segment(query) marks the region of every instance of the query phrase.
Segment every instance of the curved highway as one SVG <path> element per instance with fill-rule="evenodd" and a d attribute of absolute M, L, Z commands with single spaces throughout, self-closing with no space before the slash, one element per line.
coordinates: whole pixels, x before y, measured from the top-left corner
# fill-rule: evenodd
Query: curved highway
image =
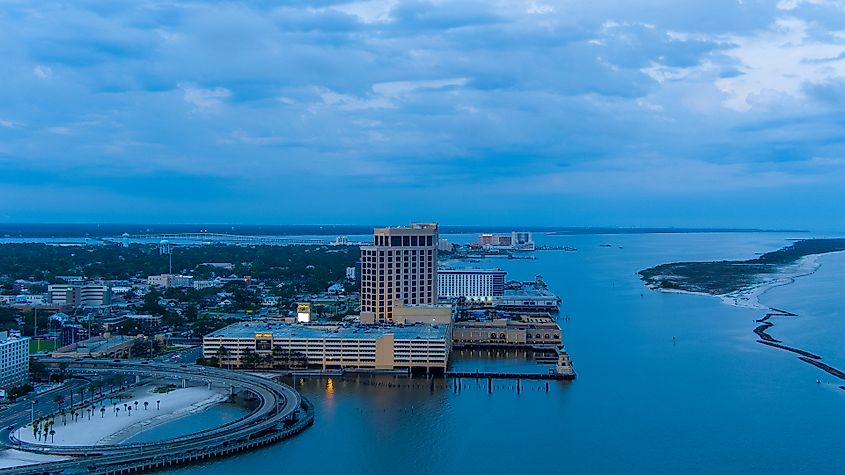
<path fill-rule="evenodd" d="M 0 470 L 0 474 L 69 473 L 122 473 L 218 456 L 276 441 L 299 432 L 313 422 L 313 408 L 290 387 L 265 378 L 244 373 L 193 365 L 189 366 L 149 362 L 107 362 L 95 360 L 72 362 L 64 360 L 72 365 L 66 371 L 73 375 L 83 377 L 115 374 L 145 378 L 182 380 L 240 388 L 253 394 L 258 400 L 258 406 L 245 417 L 216 428 L 185 436 L 155 442 L 86 446 L 52 446 L 22 442 L 13 438 L 14 428 L 0 430 L 0 443 L 8 448 L 53 455 L 74 457 L 68 460 L 16 467 Z"/>

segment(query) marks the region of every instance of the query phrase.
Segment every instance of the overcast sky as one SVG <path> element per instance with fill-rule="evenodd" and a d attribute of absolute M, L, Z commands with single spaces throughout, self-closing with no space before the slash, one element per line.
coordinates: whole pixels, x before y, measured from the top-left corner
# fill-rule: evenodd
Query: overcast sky
<path fill-rule="evenodd" d="M 845 4 L 838 0 L 709 0 L 401 2 L 268 1 L 224 2 L 7 0 L 0 4 L 0 222 L 56 221 L 61 222 L 404 223 L 412 219 L 458 224 L 799 227 L 820 230 L 845 228 Z"/>

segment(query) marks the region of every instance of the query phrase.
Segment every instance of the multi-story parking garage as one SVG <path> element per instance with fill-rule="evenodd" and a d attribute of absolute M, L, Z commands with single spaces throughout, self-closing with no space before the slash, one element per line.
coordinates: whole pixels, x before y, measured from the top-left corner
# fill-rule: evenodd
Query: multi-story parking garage
<path fill-rule="evenodd" d="M 420 371 L 446 371 L 450 349 L 450 324 L 427 324 L 380 326 L 348 325 L 294 325 L 277 322 L 245 322 L 234 324 L 205 336 L 203 340 L 203 354 L 205 358 L 218 358 L 222 365 L 242 366 L 247 356 L 251 353 L 261 357 L 260 361 L 289 358 L 290 354 L 301 355 L 308 366 L 323 369 L 367 369 Z"/>

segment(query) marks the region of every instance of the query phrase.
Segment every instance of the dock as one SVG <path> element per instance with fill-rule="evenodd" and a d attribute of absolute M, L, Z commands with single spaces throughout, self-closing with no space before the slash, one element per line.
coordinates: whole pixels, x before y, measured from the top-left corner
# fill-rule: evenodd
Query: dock
<path fill-rule="evenodd" d="M 483 372 L 447 371 L 445 376 L 454 378 L 499 379 L 539 380 L 575 380 L 575 373 L 559 373 L 555 372 L 543 373 L 530 373 L 500 372 Z"/>

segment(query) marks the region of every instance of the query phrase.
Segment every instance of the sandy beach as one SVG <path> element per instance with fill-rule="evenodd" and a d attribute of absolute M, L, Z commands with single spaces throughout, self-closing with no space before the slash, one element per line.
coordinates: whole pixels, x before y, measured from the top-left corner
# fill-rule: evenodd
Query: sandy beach
<path fill-rule="evenodd" d="M 818 255 L 809 255 L 801 258 L 793 264 L 785 266 L 776 273 L 764 275 L 762 280 L 753 286 L 743 290 L 720 295 L 715 295 L 704 292 L 699 292 L 677 289 L 669 289 L 657 287 L 649 287 L 653 290 L 668 293 L 673 293 L 693 295 L 701 295 L 719 298 L 724 303 L 737 307 L 763 309 L 768 309 L 768 307 L 760 303 L 759 298 L 773 288 L 790 284 L 797 278 L 812 274 L 819 268 Z"/>
<path fill-rule="evenodd" d="M 107 400 L 102 404 L 98 404 L 90 415 L 86 410 L 74 420 L 69 415 L 64 423 L 61 415 L 56 415 L 53 427 L 55 433 L 39 440 L 33 433 L 31 426 L 27 425 L 17 431 L 17 436 L 24 442 L 47 445 L 63 445 L 74 446 L 116 444 L 148 428 L 192 414 L 225 400 L 228 392 L 221 389 L 208 389 L 204 387 L 192 387 L 176 389 L 166 393 L 155 393 L 153 385 L 134 391 L 131 397 L 114 406 Z M 131 405 L 133 410 L 124 409 L 124 404 Z M 101 407 L 105 407 L 105 412 L 101 411 Z M 144 402 L 149 403 L 145 409 Z M 116 406 L 120 411 L 115 411 Z"/>
<path fill-rule="evenodd" d="M 759 298 L 764 294 L 773 288 L 790 284 L 797 278 L 810 275 L 817 271 L 820 265 L 818 262 L 819 255 L 809 255 L 801 258 L 793 264 L 783 267 L 776 273 L 765 276 L 764 280 L 752 287 L 747 289 L 718 296 L 723 302 L 737 307 L 767 309 L 768 307 L 760 303 Z"/>

